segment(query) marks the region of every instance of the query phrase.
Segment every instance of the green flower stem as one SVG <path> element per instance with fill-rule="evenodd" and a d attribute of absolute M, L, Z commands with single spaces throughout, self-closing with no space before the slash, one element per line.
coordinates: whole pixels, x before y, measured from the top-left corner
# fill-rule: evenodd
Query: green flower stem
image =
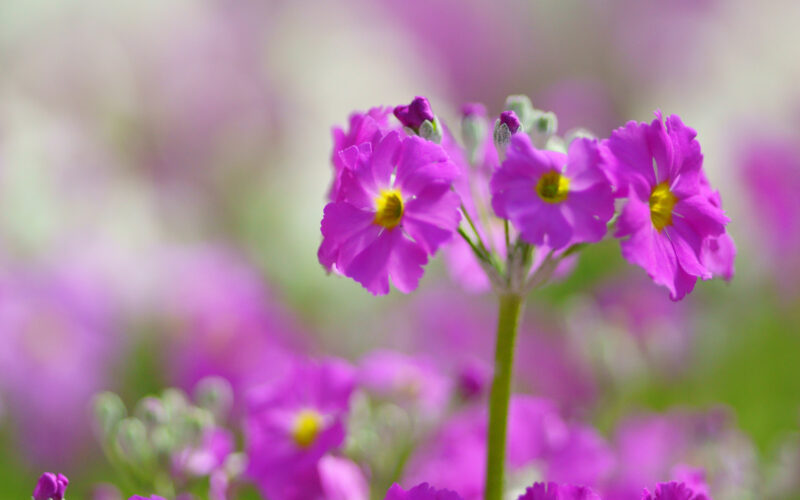
<path fill-rule="evenodd" d="M 502 500 L 503 495 L 507 419 L 513 363 L 514 346 L 522 304 L 522 297 L 517 294 L 504 294 L 499 296 L 499 308 L 494 373 L 489 402 L 488 450 L 486 474 L 485 500 Z"/>

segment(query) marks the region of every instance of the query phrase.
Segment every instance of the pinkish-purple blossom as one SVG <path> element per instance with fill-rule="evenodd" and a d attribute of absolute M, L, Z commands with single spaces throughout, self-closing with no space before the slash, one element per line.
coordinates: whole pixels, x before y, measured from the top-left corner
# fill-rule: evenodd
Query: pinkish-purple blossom
<path fill-rule="evenodd" d="M 692 290 L 697 278 L 710 279 L 713 273 L 703 262 L 703 246 L 706 239 L 723 236 L 728 219 L 721 208 L 711 202 L 709 190 L 701 184 L 703 156 L 694 130 L 688 127 L 675 115 L 668 116 L 665 127 L 659 112 L 656 117 L 651 124 L 630 122 L 624 127 L 617 129 L 605 143 L 610 175 L 617 185 L 617 192 L 622 195 L 627 194 L 628 200 L 619 218 L 615 236 L 621 239 L 622 254 L 630 262 L 644 268 L 655 282 L 668 288 L 672 299 L 679 300 Z"/>
<path fill-rule="evenodd" d="M 525 241 L 535 245 L 546 245 L 553 249 L 560 249 L 569 244 L 598 241 L 606 234 L 606 225 L 614 213 L 614 208 L 610 184 L 600 168 L 600 156 L 596 141 L 585 139 L 576 139 L 570 146 L 568 154 L 536 149 L 527 135 L 515 134 L 507 151 L 507 158 L 493 176 L 491 182 L 493 208 L 499 217 L 510 220 Z"/>
<path fill-rule="evenodd" d="M 398 290 L 407 293 L 415 289 L 430 255 L 451 238 L 459 223 L 459 198 L 450 188 L 459 171 L 440 146 L 417 137 L 405 137 L 397 132 L 390 132 L 373 148 L 368 142 L 341 152 L 341 157 L 350 173 L 343 181 L 341 200 L 327 204 L 321 226 L 323 239 L 318 252 L 319 261 L 329 270 L 335 269 L 358 282 L 374 295 L 389 293 L 389 278 Z"/>

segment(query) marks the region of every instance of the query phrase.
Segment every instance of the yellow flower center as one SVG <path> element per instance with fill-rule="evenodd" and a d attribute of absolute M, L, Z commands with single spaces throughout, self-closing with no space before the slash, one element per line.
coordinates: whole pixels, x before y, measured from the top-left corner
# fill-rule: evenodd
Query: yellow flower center
<path fill-rule="evenodd" d="M 292 438 L 299 447 L 306 448 L 313 444 L 322 429 L 323 419 L 321 414 L 312 409 L 305 409 L 298 413 L 294 420 L 292 428 Z"/>
<path fill-rule="evenodd" d="M 400 191 L 396 189 L 384 189 L 376 199 L 376 214 L 373 222 L 388 229 L 396 227 L 401 221 L 404 209 L 402 196 Z"/>
<path fill-rule="evenodd" d="M 564 201 L 567 197 L 569 189 L 570 179 L 553 170 L 542 175 L 536 185 L 536 192 L 542 200 L 548 203 L 559 203 Z"/>
<path fill-rule="evenodd" d="M 649 201 L 651 220 L 655 228 L 660 231 L 665 227 L 672 224 L 672 212 L 674 207 L 678 200 L 676 196 L 670 191 L 668 182 L 665 181 L 658 184 L 653 190 L 650 196 Z"/>

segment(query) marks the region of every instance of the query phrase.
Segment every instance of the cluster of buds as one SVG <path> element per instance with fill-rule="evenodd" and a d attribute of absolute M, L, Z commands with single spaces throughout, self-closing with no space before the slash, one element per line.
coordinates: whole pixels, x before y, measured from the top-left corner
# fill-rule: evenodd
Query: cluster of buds
<path fill-rule="evenodd" d="M 206 378 L 196 386 L 194 401 L 178 389 L 168 388 L 159 396 L 148 396 L 139 401 L 130 415 L 119 396 L 110 392 L 99 394 L 94 401 L 94 413 L 99 440 L 109 461 L 126 481 L 128 487 L 136 491 L 151 490 L 170 499 L 183 492 L 195 491 L 201 485 L 210 484 L 210 498 L 223 498 L 232 481 L 240 477 L 245 469 L 244 455 L 234 452 L 233 435 L 223 427 L 232 404 L 232 389 L 226 380 L 218 378 Z"/>

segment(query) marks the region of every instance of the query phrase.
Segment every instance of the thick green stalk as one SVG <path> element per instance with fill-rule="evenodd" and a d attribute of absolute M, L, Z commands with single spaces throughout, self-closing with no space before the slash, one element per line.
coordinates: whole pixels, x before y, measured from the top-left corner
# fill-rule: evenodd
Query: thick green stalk
<path fill-rule="evenodd" d="M 502 500 L 503 496 L 507 417 L 509 402 L 515 340 L 522 303 L 522 296 L 513 293 L 500 295 L 494 373 L 489 402 L 488 450 L 486 474 L 485 500 Z"/>

